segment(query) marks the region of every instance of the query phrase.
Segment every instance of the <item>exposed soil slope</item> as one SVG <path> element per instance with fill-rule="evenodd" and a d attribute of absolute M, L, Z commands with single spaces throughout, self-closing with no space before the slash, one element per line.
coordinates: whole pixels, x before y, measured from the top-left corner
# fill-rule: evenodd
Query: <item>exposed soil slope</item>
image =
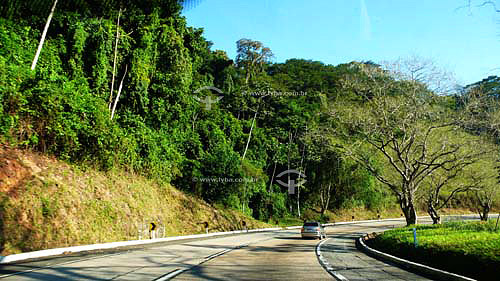
<path fill-rule="evenodd" d="M 140 228 L 145 229 L 148 222 L 154 221 L 158 225 L 163 226 L 167 235 L 179 235 L 205 232 L 203 222 L 209 222 L 210 231 L 225 231 L 243 228 L 243 221 L 251 228 L 270 226 L 234 211 L 217 209 L 202 200 L 186 194 L 169 185 L 162 186 L 143 177 L 121 171 L 102 172 L 89 168 L 84 169 L 32 152 L 14 149 L 0 144 L 0 254 L 2 255 L 56 247 L 134 239 L 138 239 Z"/>

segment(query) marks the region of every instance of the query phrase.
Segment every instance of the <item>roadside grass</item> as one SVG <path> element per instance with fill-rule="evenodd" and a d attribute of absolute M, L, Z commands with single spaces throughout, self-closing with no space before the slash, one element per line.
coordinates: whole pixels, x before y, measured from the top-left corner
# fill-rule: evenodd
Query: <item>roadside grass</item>
<path fill-rule="evenodd" d="M 303 224 L 303 220 L 299 219 L 301 218 L 293 217 L 285 217 L 277 219 L 276 224 L 280 227 L 298 226 Z"/>
<path fill-rule="evenodd" d="M 498 268 L 500 268 L 500 231 L 495 231 L 496 219 L 488 222 L 450 222 L 439 225 L 416 225 L 387 231 L 367 241 L 369 246 L 387 253 L 444 270 L 480 280 L 498 280 Z M 413 228 L 416 228 L 418 247 L 414 247 Z"/>

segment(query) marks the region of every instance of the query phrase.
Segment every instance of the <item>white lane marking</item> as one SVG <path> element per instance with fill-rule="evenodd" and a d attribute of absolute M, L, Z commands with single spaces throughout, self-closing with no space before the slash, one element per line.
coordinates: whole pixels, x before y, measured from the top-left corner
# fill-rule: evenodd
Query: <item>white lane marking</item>
<path fill-rule="evenodd" d="M 328 238 L 317 244 L 316 249 L 316 255 L 317 255 L 321 265 L 322 265 L 325 270 L 338 280 L 343 281 L 349 281 L 348 279 L 336 271 L 334 271 L 334 270 L 330 263 L 322 256 L 321 251 L 321 246 L 330 239 Z"/>
<path fill-rule="evenodd" d="M 68 261 L 66 262 L 49 265 L 23 271 L 12 273 L 10 274 L 0 275 L 0 279 L 12 276 L 18 275 L 25 274 L 36 271 L 53 268 L 53 267 L 63 265 L 80 262 L 80 261 L 84 261 L 102 258 L 106 257 L 120 255 L 128 252 L 123 252 L 121 253 L 117 253 L 99 256 L 97 257 L 93 257 L 82 259 Z"/>
<path fill-rule="evenodd" d="M 154 279 L 154 281 L 163 281 L 170 280 L 183 273 L 195 267 L 205 263 L 215 258 L 225 254 L 231 251 L 232 251 L 243 248 L 243 247 L 247 247 L 250 243 L 246 243 L 230 248 L 226 249 L 206 257 L 200 262 L 197 264 L 192 265 L 187 268 L 182 269 L 178 269 L 166 275 L 162 276 L 158 279 Z M 267 239 L 262 239 L 264 240 L 257 241 L 255 242 L 259 242 L 265 240 L 269 240 Z"/>
<path fill-rule="evenodd" d="M 99 256 L 81 259 L 73 260 L 65 262 L 47 265 L 36 268 L 31 269 L 17 272 L 8 274 L 0 275 L 0 279 L 6 278 L 12 276 L 18 275 L 25 274 L 32 272 L 48 269 L 58 266 L 90 260 L 120 255 L 132 252 L 136 252 L 134 250 L 130 251 L 131 250 L 122 252 L 110 254 Z M 199 265 L 211 259 L 221 255 L 227 252 L 232 250 L 237 249 L 248 246 L 251 243 L 247 243 L 235 247 L 230 249 L 225 250 L 212 255 L 213 257 L 210 256 L 205 258 L 202 262 L 197 265 Z M 169 278 L 172 278 L 181 273 L 189 269 L 182 269 L 179 273 Z M 165 257 L 175 257 L 175 255 L 165 255 Z M 152 255 L 155 256 L 164 256 L 162 255 Z M 163 280 L 168 280 L 167 278 Z M 257 241 L 258 242 L 261 240 Z"/>
<path fill-rule="evenodd" d="M 157 281 L 164 281 L 169 280 L 184 272 L 185 271 L 189 270 L 187 269 L 177 269 L 165 275 L 160 277 L 160 278 L 154 280 Z"/>
<path fill-rule="evenodd" d="M 214 258 L 224 254 L 228 252 L 234 250 L 232 249 L 228 249 L 224 250 L 220 252 L 213 254 L 204 258 L 204 261 L 207 261 Z"/>

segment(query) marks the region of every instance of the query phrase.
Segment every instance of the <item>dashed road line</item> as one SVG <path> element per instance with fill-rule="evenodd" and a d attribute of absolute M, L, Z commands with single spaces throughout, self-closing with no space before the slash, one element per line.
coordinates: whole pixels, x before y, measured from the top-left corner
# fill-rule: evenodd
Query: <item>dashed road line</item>
<path fill-rule="evenodd" d="M 198 264 L 192 265 L 186 268 L 182 269 L 178 269 L 168 273 L 165 275 L 159 277 L 159 278 L 152 280 L 155 281 L 163 281 L 170 280 L 181 274 L 205 263 L 215 258 L 223 255 L 229 252 L 246 247 L 251 243 L 246 243 L 244 244 L 238 245 L 238 246 L 226 249 L 206 257 L 200 262 Z"/>
<path fill-rule="evenodd" d="M 188 270 L 190 268 L 185 268 L 187 269 L 177 269 L 171 272 L 156 279 L 153 280 L 155 281 L 164 281 L 169 280 L 184 272 Z"/>

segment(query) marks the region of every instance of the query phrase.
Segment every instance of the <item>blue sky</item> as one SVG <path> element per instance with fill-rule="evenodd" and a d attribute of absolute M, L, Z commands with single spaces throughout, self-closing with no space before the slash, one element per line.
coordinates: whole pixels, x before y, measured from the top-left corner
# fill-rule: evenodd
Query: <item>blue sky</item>
<path fill-rule="evenodd" d="M 183 12 L 190 26 L 203 27 L 206 39 L 214 43 L 213 49 L 225 50 L 232 59 L 236 54 L 236 41 L 245 38 L 261 41 L 275 53 L 275 62 L 283 62 L 291 58 L 300 58 L 316 60 L 335 65 L 356 60 L 389 61 L 404 57 L 417 56 L 433 60 L 440 66 L 455 74 L 460 84 L 464 85 L 475 82 L 490 75 L 498 75 L 500 71 L 500 13 L 495 13 L 491 7 L 473 8 L 459 8 L 465 4 L 466 0 L 317 0 L 310 1 L 301 0 L 201 0 L 198 5 Z"/>

